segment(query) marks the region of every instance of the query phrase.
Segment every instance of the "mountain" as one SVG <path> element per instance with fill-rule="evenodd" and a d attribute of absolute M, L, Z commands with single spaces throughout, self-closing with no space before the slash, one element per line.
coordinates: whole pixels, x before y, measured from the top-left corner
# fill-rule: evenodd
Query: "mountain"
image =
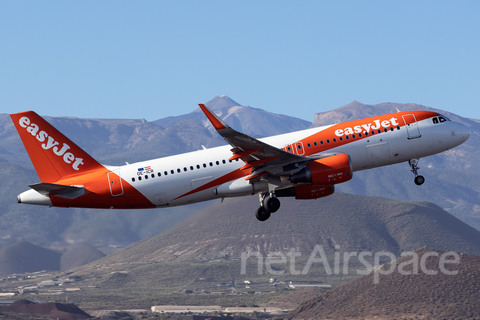
<path fill-rule="evenodd" d="M 88 242 L 97 247 L 122 246 L 156 235 L 168 229 L 183 219 L 210 205 L 206 203 L 176 208 L 134 211 L 67 209 L 22 205 L 16 204 L 16 195 L 28 189 L 28 185 L 38 182 L 38 178 L 8 114 L 0 114 L 0 204 L 0 247 L 25 239 L 37 243 L 46 243 L 54 241 Z M 413 175 L 406 163 L 354 173 L 353 180 L 337 186 L 337 191 L 363 195 L 378 196 L 406 201 L 428 201 L 433 202 L 462 220 L 480 229 L 480 150 L 480 121 L 463 118 L 444 111 L 440 112 L 471 127 L 472 137 L 461 146 L 447 152 L 420 160 L 420 173 L 425 176 L 426 182 L 421 188 L 413 184 Z M 102 163 L 116 165 L 197 150 L 226 143 L 210 126 L 198 108 L 188 114 L 149 122 L 142 119 L 83 119 L 67 117 L 45 117 L 55 126 Z M 291 117 L 273 114 L 259 109 L 243 106 L 226 96 L 217 96 L 206 104 L 236 129 L 257 136 L 271 135 L 309 127 L 310 123 Z M 317 113 L 312 126 L 316 126 L 389 112 L 411 109 L 433 109 L 415 104 L 402 104 L 386 103 L 372 106 L 355 102 L 328 112 Z"/>
<path fill-rule="evenodd" d="M 254 212 L 258 205 L 257 196 L 227 199 L 222 203 L 216 203 L 195 215 L 184 220 L 174 228 L 159 235 L 139 242 L 84 267 L 94 269 L 112 265 L 120 266 L 135 263 L 144 263 L 193 260 L 216 257 L 238 258 L 245 252 L 258 252 L 265 257 L 270 254 L 280 252 L 288 254 L 293 247 L 307 258 L 317 245 L 322 245 L 325 252 L 330 258 L 336 251 L 349 252 L 369 251 L 373 252 L 388 251 L 398 256 L 402 252 L 425 246 L 474 254 L 480 254 L 480 232 L 464 223 L 432 203 L 422 202 L 405 202 L 376 197 L 368 197 L 338 193 L 315 201 L 299 201 L 287 198 L 282 199 L 282 207 L 265 223 L 260 223 L 254 219 Z"/>
<path fill-rule="evenodd" d="M 0 274 L 6 275 L 16 273 L 34 272 L 44 270 L 60 270 L 60 262 L 61 254 L 57 252 L 35 245 L 27 241 L 23 241 L 7 246 L 0 250 Z"/>
<path fill-rule="evenodd" d="M 215 97 L 206 103 L 204 103 L 234 129 L 257 138 L 263 137 L 296 131 L 308 128 L 311 124 L 310 122 L 289 116 L 276 114 L 248 106 L 242 106 L 230 98 L 224 95 Z M 216 132 L 201 110 L 202 109 L 198 108 L 189 114 L 173 117 L 169 117 L 155 121 L 156 124 L 162 127 L 169 127 L 182 121 L 191 120 L 201 124 L 211 132 L 214 136 L 218 136 Z"/>
<path fill-rule="evenodd" d="M 71 320 L 88 319 L 92 318 L 91 316 L 73 304 L 64 304 L 56 302 L 42 303 L 38 303 L 27 300 L 18 300 L 13 303 L 3 308 L 4 312 L 12 313 L 29 314 L 33 317 L 38 318 L 34 315 L 44 315 L 48 316 L 52 319 L 60 319 Z"/>
<path fill-rule="evenodd" d="M 480 272 L 478 266 L 480 262 L 479 256 L 461 254 L 458 263 L 450 264 L 445 264 L 445 269 L 454 274 L 450 275 L 441 271 L 440 257 L 446 252 L 424 248 L 415 251 L 419 263 L 413 262 L 412 257 L 404 257 L 389 265 L 384 266 L 382 270 L 386 272 L 394 266 L 395 271 L 387 275 L 380 275 L 375 272 L 349 282 L 326 292 L 302 304 L 288 315 L 287 319 L 406 319 L 480 319 L 480 292 L 479 288 L 480 278 Z M 406 275 L 398 271 L 402 263 L 406 264 L 404 270 L 412 274 Z M 426 258 L 425 268 L 430 274 L 421 270 L 422 257 Z M 419 271 L 416 275 L 412 269 L 414 265 L 420 266 Z M 374 282 L 374 277 L 378 277 L 378 284 Z"/>

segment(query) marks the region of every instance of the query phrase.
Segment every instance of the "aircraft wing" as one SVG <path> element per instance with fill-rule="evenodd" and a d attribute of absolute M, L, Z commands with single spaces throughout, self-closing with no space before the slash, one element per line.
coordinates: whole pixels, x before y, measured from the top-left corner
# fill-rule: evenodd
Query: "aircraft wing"
<path fill-rule="evenodd" d="M 246 163 L 241 169 L 251 169 L 251 172 L 247 180 L 256 178 L 268 173 L 274 174 L 278 174 L 295 169 L 301 164 L 311 161 L 313 159 L 291 153 L 270 145 L 233 129 L 203 104 L 199 104 L 200 107 L 219 134 L 232 146 L 231 150 L 233 155 L 229 160 L 241 159 Z"/>

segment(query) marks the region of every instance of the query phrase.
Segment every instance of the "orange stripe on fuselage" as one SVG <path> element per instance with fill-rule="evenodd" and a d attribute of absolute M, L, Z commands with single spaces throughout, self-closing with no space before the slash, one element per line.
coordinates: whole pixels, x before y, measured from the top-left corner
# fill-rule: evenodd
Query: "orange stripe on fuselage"
<path fill-rule="evenodd" d="M 199 187 L 174 199 L 172 200 L 176 200 L 181 198 L 201 191 L 218 186 L 224 183 L 238 179 L 242 177 L 248 176 L 250 173 L 250 168 L 246 169 L 239 168 L 229 173 Z"/>
<path fill-rule="evenodd" d="M 392 127 L 397 131 L 397 127 L 404 127 L 405 123 L 402 116 L 410 114 L 414 114 L 417 122 L 440 115 L 436 112 L 424 111 L 408 111 L 406 112 L 400 112 L 377 116 L 340 123 L 318 132 L 310 136 L 291 143 L 292 144 L 303 143 L 304 152 L 303 156 L 310 156 L 322 152 L 360 140 L 374 136 L 385 132 L 384 129 L 390 131 Z M 288 150 L 286 146 L 283 150 L 294 153 Z M 366 129 L 368 129 L 368 135 L 365 135 Z M 376 132 L 372 135 L 372 130 Z M 377 132 L 381 129 L 381 133 Z M 323 144 L 319 143 L 323 140 Z M 314 145 L 315 141 L 317 145 Z"/>
<path fill-rule="evenodd" d="M 128 209 L 149 208 L 155 208 L 154 204 L 150 201 L 140 192 L 123 179 L 121 179 L 124 195 L 113 197 L 111 194 L 108 175 L 116 174 L 105 168 L 104 169 L 91 172 L 83 175 L 57 181 L 55 183 L 63 185 L 83 185 L 85 189 L 85 194 L 74 199 L 69 199 L 56 196 L 50 196 L 53 206 L 62 207 L 102 208 Z"/>

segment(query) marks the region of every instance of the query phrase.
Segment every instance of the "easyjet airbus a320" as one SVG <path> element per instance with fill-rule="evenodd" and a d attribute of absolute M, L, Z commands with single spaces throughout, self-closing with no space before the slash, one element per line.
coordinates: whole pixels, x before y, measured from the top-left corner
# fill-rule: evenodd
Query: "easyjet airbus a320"
<path fill-rule="evenodd" d="M 261 139 L 255 139 L 231 128 L 204 105 L 199 105 L 218 133 L 227 141 L 229 145 L 120 166 L 108 166 L 99 163 L 33 111 L 12 114 L 11 117 L 33 163 L 41 182 L 31 185 L 31 189 L 18 195 L 18 203 L 65 207 L 131 209 L 154 208 L 184 205 L 219 198 L 259 194 L 260 205 L 256 212 L 257 220 L 265 221 L 280 208 L 279 197 L 294 197 L 298 199 L 316 199 L 333 194 L 335 185 L 352 179 L 353 172 L 408 161 L 415 178 L 416 185 L 423 185 L 425 178 L 417 173 L 419 159 L 451 149 L 465 142 L 470 136 L 470 131 L 466 126 L 452 121 L 438 113 L 426 111 L 399 112 L 279 135 Z"/>

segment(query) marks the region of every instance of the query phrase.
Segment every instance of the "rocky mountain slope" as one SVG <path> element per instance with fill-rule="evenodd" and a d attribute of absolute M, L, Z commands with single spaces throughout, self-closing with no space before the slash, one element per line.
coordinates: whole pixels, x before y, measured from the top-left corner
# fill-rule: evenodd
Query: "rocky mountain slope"
<path fill-rule="evenodd" d="M 257 252 L 264 256 L 277 252 L 288 254 L 292 248 L 308 257 L 318 244 L 322 246 L 327 256 L 332 257 L 336 251 L 349 252 L 369 251 L 373 252 L 388 251 L 396 255 L 425 246 L 474 254 L 480 254 L 480 232 L 462 222 L 432 203 L 422 202 L 405 202 L 376 197 L 368 197 L 339 193 L 314 201 L 298 201 L 288 198 L 282 199 L 282 207 L 266 223 L 259 223 L 254 217 L 254 211 L 257 206 L 257 197 L 250 197 L 227 199 L 222 203 L 218 203 L 183 221 L 174 228 L 155 237 L 138 242 L 124 249 L 88 265 L 88 268 L 136 263 L 145 263 L 183 260 L 214 259 L 218 257 L 240 258 L 242 253 Z"/>
<path fill-rule="evenodd" d="M 407 319 L 480 319 L 480 306 L 477 302 L 480 298 L 480 271 L 478 267 L 480 263 L 480 257 L 471 255 L 459 255 L 458 263 L 440 264 L 440 258 L 444 252 L 425 248 L 415 251 L 419 262 L 426 254 L 424 267 L 430 275 L 420 269 L 418 273 L 414 273 L 414 266 L 420 267 L 420 262 L 415 263 L 412 257 L 404 257 L 398 260 L 394 264 L 384 266 L 383 273 L 395 266 L 395 271 L 387 275 L 373 273 L 351 281 L 316 297 L 302 304 L 285 319 Z M 402 263 L 406 263 L 402 269 L 410 273 L 410 275 L 403 274 L 397 270 Z M 452 274 L 442 272 L 441 265 Z M 374 276 L 380 277 L 378 283 L 374 283 Z M 452 255 L 446 259 L 454 259 Z"/>

